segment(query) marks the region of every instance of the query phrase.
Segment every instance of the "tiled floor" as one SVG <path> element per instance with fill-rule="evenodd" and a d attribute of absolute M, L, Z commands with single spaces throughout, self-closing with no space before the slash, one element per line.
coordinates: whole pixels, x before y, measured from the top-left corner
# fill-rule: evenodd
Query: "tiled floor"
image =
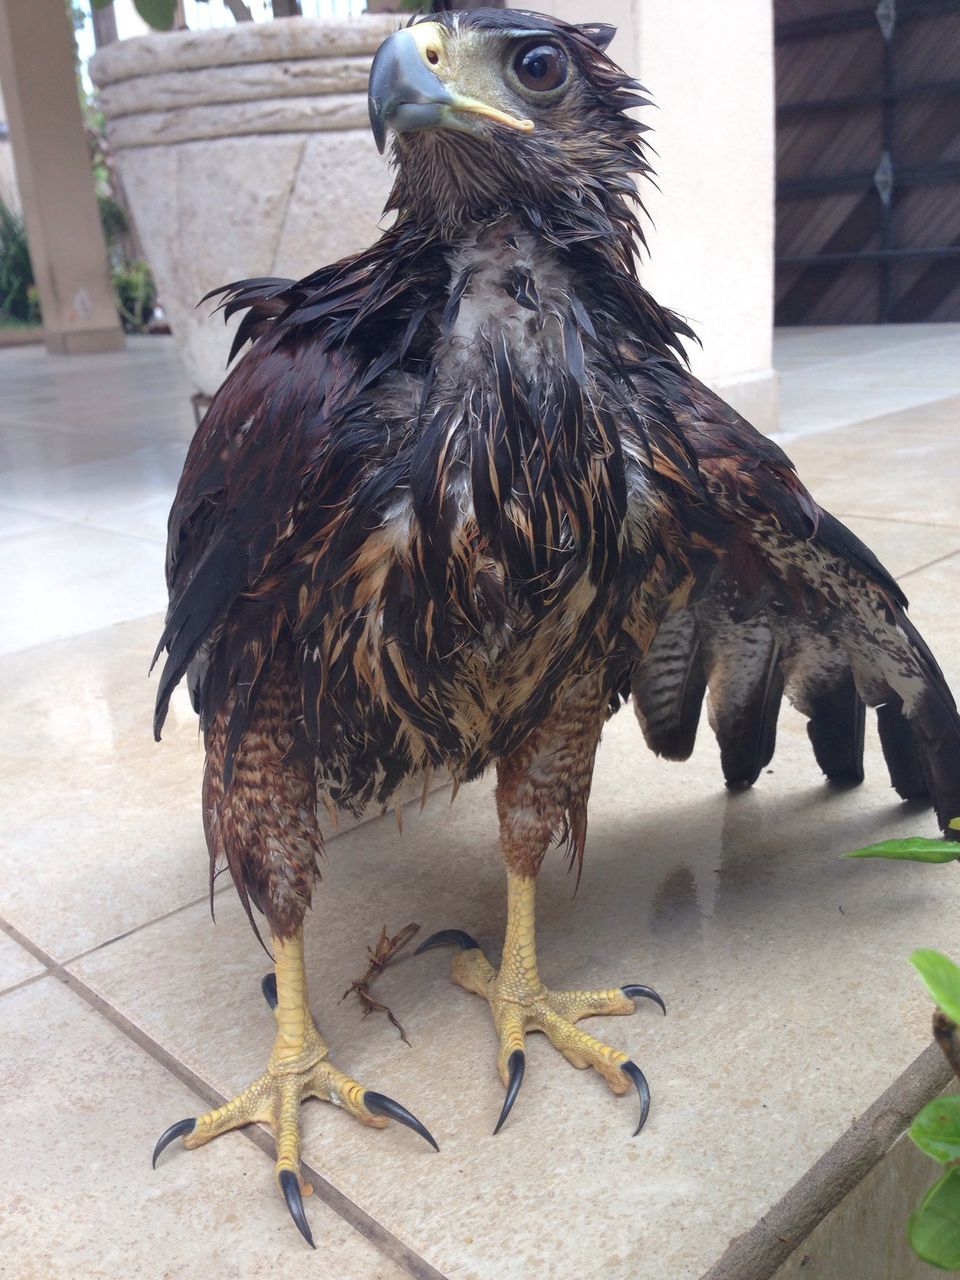
<path fill-rule="evenodd" d="M 409 1049 L 385 1022 L 337 1001 L 382 926 L 465 927 L 496 950 L 504 908 L 489 781 L 407 807 L 402 840 L 391 816 L 336 835 L 309 930 L 309 968 L 317 1017 L 341 1067 L 412 1106 L 441 1141 L 438 1156 L 404 1129 L 370 1132 L 319 1103 L 306 1110 L 306 1156 L 318 1194 L 307 1203 L 319 1252 L 308 1254 L 273 1191 L 268 1139 L 236 1133 L 194 1153 L 172 1148 L 152 1174 L 148 1152 L 164 1125 L 234 1090 L 262 1068 L 272 1029 L 257 986 L 266 963 L 228 888 L 217 893 L 217 928 L 209 920 L 198 792 L 201 757 L 193 715 L 178 697 L 161 747 L 151 742 L 148 662 L 160 626 L 164 516 L 192 426 L 186 382 L 165 339 L 134 340 L 124 357 L 50 359 L 39 348 L 0 352 L 0 654 L 2 835 L 0 849 L 0 1083 L 5 1141 L 0 1163 L 0 1275 L 15 1277 L 248 1277 L 298 1274 L 361 1280 L 410 1274 L 464 1280 L 545 1280 L 591 1273 L 613 1280 L 696 1280 L 787 1191 L 928 1044 L 929 1007 L 903 958 L 918 944 L 953 950 L 960 888 L 954 869 L 840 862 L 841 851 L 884 835 L 934 830 L 929 814 L 905 811 L 885 785 L 874 739 L 864 788 L 828 795 L 797 719 L 786 715 L 772 769 L 751 794 L 726 794 L 708 732 L 685 768 L 650 758 L 628 711 L 610 725 L 600 752 L 583 884 L 576 899 L 559 859 L 543 871 L 540 910 L 541 971 L 555 985 L 647 981 L 661 989 L 670 1010 L 594 1025 L 639 1060 L 653 1086 L 654 1108 L 642 1137 L 631 1141 L 635 1100 L 614 1101 L 596 1076 L 574 1073 L 545 1044 L 533 1042 L 524 1090 L 502 1135 L 490 1136 L 501 1099 L 486 1008 L 450 985 L 443 952 L 407 958 L 385 973 L 380 989 L 408 1028 Z M 960 687 L 960 515 L 956 507 L 960 413 L 960 325 L 933 328 L 790 331 L 778 341 L 784 408 L 782 438 L 814 492 L 852 525 L 905 581 L 916 619 Z"/>

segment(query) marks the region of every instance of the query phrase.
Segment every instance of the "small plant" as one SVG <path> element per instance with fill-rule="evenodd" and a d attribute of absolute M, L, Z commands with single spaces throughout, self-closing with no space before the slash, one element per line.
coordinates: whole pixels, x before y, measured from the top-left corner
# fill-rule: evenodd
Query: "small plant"
<path fill-rule="evenodd" d="M 960 1094 L 951 1094 L 934 1100 L 920 1111 L 908 1133 L 918 1147 L 945 1167 L 946 1171 L 927 1193 L 908 1221 L 908 1238 L 913 1249 L 923 1260 L 943 1270 L 960 1272 Z M 934 1035 L 944 1052 L 955 1074 L 960 1078 L 960 968 L 944 955 L 934 950 L 917 950 L 909 957 L 938 1007 L 934 1017 Z"/>
<path fill-rule="evenodd" d="M 40 315 L 23 218 L 0 199 L 0 324 L 7 326 L 34 325 L 39 323 Z"/>
<path fill-rule="evenodd" d="M 157 298 L 157 290 L 147 263 L 142 260 L 135 260 L 113 270 L 112 277 L 118 310 L 125 330 L 129 333 L 145 332 L 152 318 Z"/>
<path fill-rule="evenodd" d="M 134 0 L 134 7 L 142 19 L 151 27 L 158 30 L 168 30 L 172 27 L 176 13 L 176 0 Z M 106 9 L 113 4 L 113 0 L 92 0 L 92 7 L 96 10 Z"/>
<path fill-rule="evenodd" d="M 919 1112 L 908 1134 L 920 1149 L 946 1167 L 946 1172 L 929 1190 L 908 1221 L 908 1239 L 915 1253 L 923 1260 L 945 1271 L 960 1271 L 960 1093 L 935 1099 Z M 933 1034 L 956 1075 L 960 1080 L 960 968 L 940 952 L 919 948 L 909 958 L 938 1007 L 933 1017 Z M 882 842 L 849 852 L 846 857 L 880 858 L 942 864 L 960 860 L 960 842 L 947 840 L 913 837 Z M 949 830 L 960 831 L 960 817 L 948 823 Z"/>
<path fill-rule="evenodd" d="M 38 292 L 35 285 L 23 218 L 0 200 L 0 326 L 15 327 L 38 325 L 41 321 Z M 142 259 L 121 260 L 111 268 L 112 280 L 119 315 L 126 332 L 144 332 L 152 319 L 157 299 L 157 290 L 148 266 Z"/>
<path fill-rule="evenodd" d="M 913 861 L 934 864 L 943 864 L 960 859 L 960 841 L 914 837 L 909 837 L 904 839 L 884 841 L 846 853 L 843 857 L 870 858 L 878 858 Z M 949 830 L 960 831 L 960 818 L 955 818 L 948 823 Z"/>

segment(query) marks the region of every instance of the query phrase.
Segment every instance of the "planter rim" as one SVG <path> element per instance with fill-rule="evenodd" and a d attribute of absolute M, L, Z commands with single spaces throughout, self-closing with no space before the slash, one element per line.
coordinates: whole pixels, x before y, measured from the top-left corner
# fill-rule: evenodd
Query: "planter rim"
<path fill-rule="evenodd" d="M 118 41 L 98 51 L 89 62 L 89 74 L 98 88 L 151 73 L 193 70 L 211 66 L 374 54 L 380 43 L 404 21 L 403 15 L 391 14 L 374 15 L 364 14 L 357 18 L 345 19 L 286 18 L 269 22 L 247 23 L 210 30 L 150 34 Z"/>

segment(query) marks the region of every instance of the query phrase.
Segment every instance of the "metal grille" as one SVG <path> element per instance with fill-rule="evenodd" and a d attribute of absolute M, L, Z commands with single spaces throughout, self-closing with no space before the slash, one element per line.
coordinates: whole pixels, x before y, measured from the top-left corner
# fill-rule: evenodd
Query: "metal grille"
<path fill-rule="evenodd" d="M 823 0 L 776 0 L 777 112 L 777 323 L 785 324 L 960 319 L 960 0 L 881 0 L 875 7 L 838 10 Z"/>
<path fill-rule="evenodd" d="M 184 14 L 188 26 L 192 29 L 207 29 L 211 27 L 232 26 L 234 21 L 222 0 L 184 0 Z M 342 19 L 360 16 L 366 8 L 366 0 L 300 0 L 303 15 L 310 18 Z M 265 20 L 271 17 L 269 0 L 246 0 L 256 20 Z"/>

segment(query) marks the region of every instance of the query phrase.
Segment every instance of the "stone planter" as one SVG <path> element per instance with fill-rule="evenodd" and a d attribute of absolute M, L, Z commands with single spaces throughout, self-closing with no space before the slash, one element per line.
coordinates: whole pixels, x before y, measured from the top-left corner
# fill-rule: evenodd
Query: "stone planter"
<path fill-rule="evenodd" d="M 399 25 L 395 15 L 334 22 L 295 18 L 210 31 L 153 35 L 114 44 L 97 53 L 90 66 L 130 206 L 185 366 L 199 393 L 211 396 L 223 378 L 233 328 L 197 304 L 206 291 L 233 280 L 262 275 L 299 276 L 365 246 L 375 237 L 389 185 L 385 161 L 378 155 L 369 130 L 365 89 L 370 61 L 381 40 Z"/>

